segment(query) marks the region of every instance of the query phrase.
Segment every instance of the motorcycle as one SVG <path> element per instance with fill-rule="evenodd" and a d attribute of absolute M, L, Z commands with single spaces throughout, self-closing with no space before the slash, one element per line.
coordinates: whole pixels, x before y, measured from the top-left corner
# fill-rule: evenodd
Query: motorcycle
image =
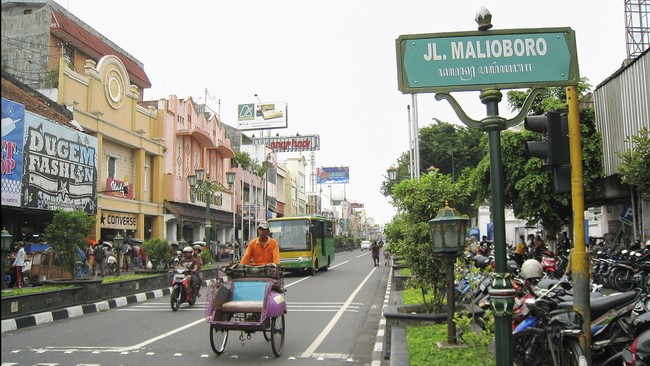
<path fill-rule="evenodd" d="M 172 278 L 172 292 L 170 298 L 170 303 L 173 311 L 177 311 L 179 308 L 181 303 L 187 302 L 192 307 L 196 301 L 196 293 L 192 290 L 191 283 L 191 273 L 187 268 L 179 267 L 174 270 L 174 274 Z"/>

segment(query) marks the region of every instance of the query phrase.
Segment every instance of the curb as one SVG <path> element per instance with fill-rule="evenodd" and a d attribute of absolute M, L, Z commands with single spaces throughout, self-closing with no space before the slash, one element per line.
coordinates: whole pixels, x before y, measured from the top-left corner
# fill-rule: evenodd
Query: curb
<path fill-rule="evenodd" d="M 3 333 L 29 327 L 66 319 L 78 317 L 84 315 L 112 309 L 168 295 L 171 293 L 171 287 L 162 289 L 121 297 L 89 304 L 75 306 L 15 318 L 2 320 L 1 331 Z"/>
<path fill-rule="evenodd" d="M 383 315 L 384 310 L 388 305 L 391 292 L 392 274 L 392 267 L 390 267 L 386 288 L 384 300 L 382 306 L 382 310 L 374 346 L 371 359 L 371 366 L 381 366 L 382 361 L 383 357 L 383 350 L 385 333 L 386 323 L 386 319 Z"/>

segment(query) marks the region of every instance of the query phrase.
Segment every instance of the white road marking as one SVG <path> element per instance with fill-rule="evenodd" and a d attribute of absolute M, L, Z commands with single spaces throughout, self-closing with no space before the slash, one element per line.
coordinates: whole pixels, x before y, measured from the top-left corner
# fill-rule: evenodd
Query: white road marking
<path fill-rule="evenodd" d="M 339 310 L 328 324 L 310 346 L 305 351 L 302 355 L 303 358 L 307 358 L 311 357 L 314 352 L 327 336 L 343 314 L 347 308 L 352 302 L 357 294 L 369 279 L 376 269 L 378 267 L 374 267 L 355 290 L 354 290 L 345 303 Z"/>

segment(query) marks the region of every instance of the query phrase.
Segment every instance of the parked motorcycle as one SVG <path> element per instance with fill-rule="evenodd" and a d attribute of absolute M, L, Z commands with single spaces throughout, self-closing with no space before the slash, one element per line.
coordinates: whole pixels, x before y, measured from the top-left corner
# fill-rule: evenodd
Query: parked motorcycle
<path fill-rule="evenodd" d="M 170 298 L 171 309 L 176 312 L 179 308 L 181 303 L 187 302 L 192 307 L 196 301 L 196 294 L 191 287 L 191 273 L 187 268 L 179 267 L 174 270 L 174 275 L 172 278 L 172 292 Z"/>

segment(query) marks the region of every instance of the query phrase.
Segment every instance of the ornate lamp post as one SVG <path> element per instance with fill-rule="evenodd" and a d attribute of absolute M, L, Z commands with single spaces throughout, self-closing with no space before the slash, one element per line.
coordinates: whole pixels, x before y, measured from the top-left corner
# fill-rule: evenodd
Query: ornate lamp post
<path fill-rule="evenodd" d="M 233 188 L 232 204 L 233 206 L 233 246 L 234 246 L 237 238 L 236 231 L 236 201 L 235 203 L 236 195 L 236 185 L 234 185 L 236 178 L 236 172 L 232 171 L 230 171 L 226 173 L 226 177 L 228 185 Z"/>
<path fill-rule="evenodd" d="M 447 268 L 447 295 L 448 315 L 447 319 L 448 337 L 447 345 L 453 345 L 457 344 L 456 330 L 453 318 L 455 311 L 454 286 L 454 264 L 456 256 L 463 248 L 464 238 L 467 226 L 467 219 L 459 216 L 454 209 L 449 207 L 447 202 L 445 202 L 445 207 L 439 210 L 437 217 L 429 221 L 433 247 L 433 252 L 444 257 Z"/>
<path fill-rule="evenodd" d="M 121 259 L 122 255 L 122 248 L 124 241 L 124 239 L 119 232 L 114 236 L 113 241 L 114 246 L 115 244 L 115 251 L 116 249 L 118 255 L 117 262 L 117 276 L 120 276 Z"/>
<path fill-rule="evenodd" d="M 205 196 L 206 209 L 205 234 L 207 247 L 211 247 L 211 203 L 214 193 L 225 190 L 225 188 L 219 181 L 209 182 L 209 171 L 206 175 L 205 169 L 195 169 L 195 175 L 190 175 L 187 177 L 190 190 L 190 200 L 195 203 L 196 199 L 197 193 L 201 193 Z"/>

